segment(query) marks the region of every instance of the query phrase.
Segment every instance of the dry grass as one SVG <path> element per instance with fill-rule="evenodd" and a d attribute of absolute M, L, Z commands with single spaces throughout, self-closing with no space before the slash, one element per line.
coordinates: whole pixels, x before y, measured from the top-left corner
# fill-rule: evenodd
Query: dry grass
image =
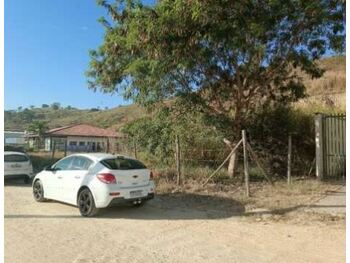
<path fill-rule="evenodd" d="M 340 94 L 321 95 L 311 96 L 307 98 L 303 99 L 299 101 L 294 104 L 294 108 L 303 110 L 303 112 L 310 114 L 317 113 L 315 112 L 336 113 L 344 113 L 346 110 L 346 98 L 345 93 L 338 93 Z"/>
<path fill-rule="evenodd" d="M 238 202 L 245 206 L 247 212 L 260 209 L 271 211 L 275 214 L 284 214 L 295 210 L 301 207 L 305 207 L 320 199 L 329 191 L 333 191 L 340 186 L 336 184 L 327 182 L 321 182 L 314 179 L 306 179 L 293 182 L 292 185 L 288 185 L 283 181 L 276 182 L 273 187 L 265 182 L 255 182 L 250 184 L 251 196 L 246 198 L 244 185 L 237 183 L 229 185 L 215 184 L 209 184 L 203 188 L 203 184 L 195 180 L 186 180 L 179 188 L 174 181 L 165 180 L 164 177 L 157 177 L 157 192 L 162 194 L 169 193 L 175 193 L 179 192 L 188 193 L 192 193 L 215 196 L 218 197 L 229 198 Z"/>
<path fill-rule="evenodd" d="M 295 108 L 303 110 L 311 114 L 317 112 L 336 113 L 345 112 L 346 104 L 345 92 L 346 88 L 346 75 L 345 56 L 339 56 L 337 57 L 326 58 L 319 61 L 320 67 L 324 69 L 325 71 L 324 75 L 318 79 L 312 79 L 308 76 L 302 75 L 303 80 L 307 90 L 308 97 L 299 101 L 294 104 Z"/>
<path fill-rule="evenodd" d="M 325 70 L 324 74 L 321 78 L 317 79 L 310 79 L 309 77 L 303 76 L 305 85 L 306 85 L 308 94 L 311 96 L 318 95 L 322 95 L 336 93 L 345 93 L 346 79 L 346 70 L 345 72 L 346 64 L 346 56 L 336 56 L 334 57 L 326 58 L 319 61 L 320 67 Z"/>

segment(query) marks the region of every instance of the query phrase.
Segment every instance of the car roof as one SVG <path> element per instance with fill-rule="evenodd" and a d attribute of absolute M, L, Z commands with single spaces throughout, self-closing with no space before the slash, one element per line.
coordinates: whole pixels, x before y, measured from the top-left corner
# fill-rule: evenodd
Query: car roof
<path fill-rule="evenodd" d="M 123 157 L 131 159 L 135 159 L 134 158 L 127 156 L 119 154 L 114 154 L 116 155 L 105 153 L 75 153 L 77 154 L 72 154 L 66 157 L 77 156 L 79 156 L 86 157 L 93 160 L 94 161 L 99 161 L 107 159 L 119 157 Z"/>
<path fill-rule="evenodd" d="M 15 154 L 27 156 L 27 154 L 22 152 L 10 151 L 4 151 L 4 155 L 8 155 Z"/>

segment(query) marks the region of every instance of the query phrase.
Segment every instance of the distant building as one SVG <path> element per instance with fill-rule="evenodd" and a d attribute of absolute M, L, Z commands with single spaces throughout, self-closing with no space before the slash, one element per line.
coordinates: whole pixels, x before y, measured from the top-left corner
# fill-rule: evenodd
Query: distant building
<path fill-rule="evenodd" d="M 12 131 L 4 131 L 4 145 L 7 146 L 23 146 L 26 144 L 25 140 L 26 132 Z"/>
<path fill-rule="evenodd" d="M 108 152 L 113 150 L 116 143 L 117 138 L 121 136 L 116 132 L 110 129 L 105 129 L 86 124 L 79 124 L 75 125 L 68 126 L 52 129 L 45 133 L 43 140 L 44 142 L 44 149 L 47 151 L 52 151 L 53 149 L 60 150 L 66 150 L 72 152 L 102 152 L 100 151 Z M 29 146 L 33 148 L 39 136 L 32 135 L 28 137 Z"/>

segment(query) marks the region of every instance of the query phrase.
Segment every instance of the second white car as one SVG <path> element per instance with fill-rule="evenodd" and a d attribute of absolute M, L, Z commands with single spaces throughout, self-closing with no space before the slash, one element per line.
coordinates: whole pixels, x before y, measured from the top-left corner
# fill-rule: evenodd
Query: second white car
<path fill-rule="evenodd" d="M 31 180 L 34 176 L 32 163 L 28 155 L 24 153 L 20 152 L 9 151 L 5 151 L 4 154 L 4 175 L 5 179 L 23 179 L 25 183 L 30 183 Z"/>
<path fill-rule="evenodd" d="M 99 209 L 126 202 L 139 206 L 148 200 L 154 198 L 155 186 L 152 173 L 144 164 L 137 160 L 126 156 L 97 153 L 92 154 L 75 154 L 66 157 L 36 175 L 33 181 L 33 194 L 36 201 L 41 202 L 50 199 L 56 200 L 78 206 L 81 215 L 87 217 L 96 215 Z"/>

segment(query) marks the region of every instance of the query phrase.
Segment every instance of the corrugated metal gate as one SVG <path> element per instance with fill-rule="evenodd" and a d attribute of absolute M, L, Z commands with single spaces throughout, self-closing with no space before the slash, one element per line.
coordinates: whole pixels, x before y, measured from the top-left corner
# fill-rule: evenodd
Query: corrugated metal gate
<path fill-rule="evenodd" d="M 318 114 L 316 116 L 316 171 L 317 175 L 320 179 L 345 178 L 346 172 L 346 118 L 345 114 L 332 115 Z"/>

